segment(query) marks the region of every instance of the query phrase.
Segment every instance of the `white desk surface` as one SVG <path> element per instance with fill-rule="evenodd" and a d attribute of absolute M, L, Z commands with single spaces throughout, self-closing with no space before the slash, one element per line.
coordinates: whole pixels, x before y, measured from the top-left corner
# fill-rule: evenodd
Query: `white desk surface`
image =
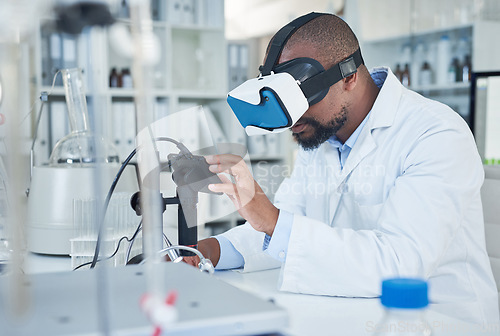
<path fill-rule="evenodd" d="M 289 315 L 289 328 L 282 333 L 287 336 L 320 335 L 338 335 L 347 336 L 374 335 L 375 326 L 382 318 L 383 312 L 378 299 L 348 298 L 306 295 L 283 292 L 277 291 L 277 283 L 279 275 L 279 269 L 249 273 L 242 273 L 235 271 L 216 271 L 214 276 L 238 288 L 265 299 L 270 299 L 287 310 Z M 449 336 L 454 335 L 462 336 L 479 335 L 496 336 L 500 335 L 499 330 L 478 330 L 478 328 L 431 310 L 426 312 L 426 319 L 433 327 L 433 336 L 445 335 Z M 59 257 L 28 254 L 25 263 L 25 273 L 57 272 L 70 270 L 71 262 L 70 257 Z M 407 332 L 400 335 L 408 335 L 411 333 Z"/>

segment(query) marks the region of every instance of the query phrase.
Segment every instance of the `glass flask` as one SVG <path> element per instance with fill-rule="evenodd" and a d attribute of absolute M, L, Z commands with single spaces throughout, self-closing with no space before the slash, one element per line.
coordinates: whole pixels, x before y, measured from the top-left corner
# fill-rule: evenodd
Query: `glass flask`
<path fill-rule="evenodd" d="M 101 137 L 94 136 L 90 129 L 87 106 L 82 76 L 81 68 L 61 69 L 65 93 L 71 132 L 67 135 L 58 141 L 53 150 L 49 160 L 49 166 L 71 165 L 76 164 L 83 166 L 91 165 L 97 161 L 107 163 L 118 163 L 119 159 L 118 152 L 112 143 Z M 100 153 L 101 160 L 96 159 L 98 153 Z M 101 152 L 96 151 L 98 147 Z"/>

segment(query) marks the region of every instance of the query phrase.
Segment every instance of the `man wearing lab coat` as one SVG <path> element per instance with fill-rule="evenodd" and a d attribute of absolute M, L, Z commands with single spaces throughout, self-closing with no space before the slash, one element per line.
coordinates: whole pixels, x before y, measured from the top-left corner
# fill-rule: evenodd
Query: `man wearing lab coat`
<path fill-rule="evenodd" d="M 244 272 L 281 266 L 280 290 L 300 293 L 355 297 L 374 297 L 380 295 L 380 284 L 383 278 L 398 276 L 421 277 L 429 280 L 430 298 L 437 306 L 454 306 L 456 315 L 481 324 L 498 323 L 498 301 L 496 288 L 486 251 L 480 190 L 483 180 L 483 169 L 472 134 L 463 119 L 447 106 L 423 97 L 405 88 L 388 68 L 376 68 L 370 72 L 362 64 L 356 73 L 341 80 L 332 86 L 324 99 L 309 108 L 292 128 L 293 135 L 301 147 L 291 176 L 282 183 L 272 204 L 255 181 L 241 158 L 230 155 L 211 156 L 206 158 L 212 172 L 232 174 L 232 181 L 221 174 L 222 184 L 210 185 L 211 190 L 227 193 L 248 223 L 217 236 L 199 242 L 199 247 L 219 269 L 243 267 Z M 333 15 L 323 15 L 302 26 L 287 41 L 279 59 L 279 63 L 300 57 L 309 57 L 319 61 L 326 69 L 344 59 L 358 49 L 358 41 L 346 22 Z"/>

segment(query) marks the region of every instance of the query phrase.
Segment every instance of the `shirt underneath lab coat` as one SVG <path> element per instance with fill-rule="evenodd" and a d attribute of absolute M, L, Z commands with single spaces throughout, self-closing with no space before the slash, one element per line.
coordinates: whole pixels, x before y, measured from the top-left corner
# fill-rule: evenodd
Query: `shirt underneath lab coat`
<path fill-rule="evenodd" d="M 430 298 L 436 310 L 472 322 L 483 324 L 499 323 L 497 292 L 485 246 L 484 227 L 480 194 L 484 173 L 472 134 L 464 120 L 447 106 L 423 97 L 403 87 L 389 69 L 377 68 L 371 76 L 387 76 L 368 118 L 342 169 L 337 148 L 326 142 L 317 149 L 310 151 L 300 150 L 291 177 L 284 180 L 275 197 L 275 204 L 280 210 L 280 217 L 288 218 L 289 236 L 288 245 L 272 248 L 272 237 L 268 249 L 263 249 L 266 234 L 254 230 L 248 223 L 222 234 L 244 258 L 244 271 L 249 271 L 281 266 L 280 290 L 300 293 L 355 297 L 372 297 L 380 295 L 380 285 L 383 278 L 398 276 L 422 277 L 429 280 Z M 228 251 L 221 247 L 221 260 Z"/>

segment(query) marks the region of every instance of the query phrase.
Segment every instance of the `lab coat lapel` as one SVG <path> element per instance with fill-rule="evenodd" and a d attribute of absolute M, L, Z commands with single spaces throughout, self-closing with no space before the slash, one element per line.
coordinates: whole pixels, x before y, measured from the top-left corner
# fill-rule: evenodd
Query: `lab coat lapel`
<path fill-rule="evenodd" d="M 371 133 L 371 129 L 365 129 L 361 133 L 354 147 L 351 151 L 343 169 L 339 183 L 339 184 L 346 183 L 347 178 L 363 159 L 371 152 L 376 148 L 376 144 Z"/>
<path fill-rule="evenodd" d="M 371 136 L 370 130 L 366 129 L 366 133 L 364 129 L 348 157 L 345 165 L 340 174 L 336 176 L 334 183 L 329 187 L 334 188 L 330 194 L 330 206 L 328 210 L 328 223 L 332 226 L 334 225 L 333 221 L 342 206 L 343 198 L 345 197 L 346 184 L 350 175 L 355 167 L 360 163 L 362 159 L 377 147 Z M 360 150 L 354 150 L 355 148 Z"/>
<path fill-rule="evenodd" d="M 378 96 L 371 109 L 369 119 L 367 122 L 347 159 L 344 167 L 342 171 L 341 179 L 340 183 L 343 183 L 352 172 L 365 157 L 376 148 L 376 135 L 372 133 L 376 129 L 392 126 L 396 115 L 398 105 L 401 98 L 402 90 L 402 85 L 389 68 L 386 79 L 380 91 Z"/>
<path fill-rule="evenodd" d="M 346 185 L 352 172 L 365 157 L 377 147 L 371 135 L 371 130 L 364 128 L 350 154 L 342 171 L 335 182 L 335 191 L 331 193 L 330 197 L 329 220 L 330 226 L 334 225 L 333 221 L 337 213 L 343 205 L 340 204 L 345 196 Z"/>
<path fill-rule="evenodd" d="M 377 148 L 376 135 L 373 131 L 380 128 L 391 127 L 396 116 L 397 109 L 403 89 L 402 85 L 389 68 L 386 79 L 373 106 L 366 124 L 350 153 L 342 170 L 340 175 L 335 178 L 335 191 L 331 193 L 330 198 L 329 221 L 330 225 L 333 225 L 333 220 L 340 207 L 339 202 L 342 202 L 342 194 L 349 177 L 364 158 Z"/>
<path fill-rule="evenodd" d="M 338 187 L 340 183 L 341 174 L 342 174 L 339 155 L 337 149 L 328 143 L 323 144 L 324 156 L 326 160 L 326 164 L 330 169 L 331 174 L 329 174 L 326 182 L 327 184 L 328 193 L 326 194 L 328 198 L 328 204 L 323 211 L 323 219 L 325 222 L 329 218 L 329 222 L 331 225 L 331 220 L 335 214 L 338 204 L 340 200 L 340 194 L 338 191 Z"/>

